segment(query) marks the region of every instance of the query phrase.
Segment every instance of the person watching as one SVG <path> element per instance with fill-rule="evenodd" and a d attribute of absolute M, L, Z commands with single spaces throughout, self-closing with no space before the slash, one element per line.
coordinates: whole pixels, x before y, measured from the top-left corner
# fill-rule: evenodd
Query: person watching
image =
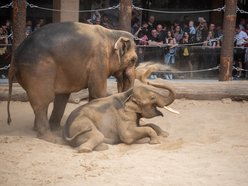
<path fill-rule="evenodd" d="M 154 46 L 162 46 L 163 45 L 163 41 L 159 36 L 159 34 L 156 29 L 152 29 L 151 33 L 151 37 L 148 38 L 148 41 L 149 45 Z"/>

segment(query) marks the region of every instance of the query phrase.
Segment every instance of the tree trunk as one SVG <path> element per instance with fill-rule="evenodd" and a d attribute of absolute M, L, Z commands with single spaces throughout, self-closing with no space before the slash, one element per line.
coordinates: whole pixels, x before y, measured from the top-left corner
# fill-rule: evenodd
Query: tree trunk
<path fill-rule="evenodd" d="M 132 8 L 132 0 L 120 0 L 120 6 L 119 21 L 120 29 L 123 30 L 130 32 L 131 30 L 131 24 Z"/>
<path fill-rule="evenodd" d="M 220 68 L 219 81 L 228 81 L 232 79 L 232 70 L 233 56 L 234 40 L 235 28 L 236 18 L 237 0 L 226 0 L 225 3 L 224 23 L 223 24 L 223 39 L 221 51 L 220 64 Z"/>
<path fill-rule="evenodd" d="M 14 53 L 14 52 L 21 42 L 25 39 L 26 35 L 26 0 L 13 0 L 13 21 L 12 19 L 13 27 L 12 25 L 13 35 L 12 52 L 12 57 Z"/>

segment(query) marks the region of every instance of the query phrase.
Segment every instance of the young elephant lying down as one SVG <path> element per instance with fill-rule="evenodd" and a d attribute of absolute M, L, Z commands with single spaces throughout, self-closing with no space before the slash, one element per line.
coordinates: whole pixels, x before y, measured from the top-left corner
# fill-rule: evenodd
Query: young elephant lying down
<path fill-rule="evenodd" d="M 108 148 L 107 144 L 116 144 L 122 142 L 127 144 L 131 144 L 138 140 L 146 137 L 150 137 L 150 144 L 159 144 L 158 135 L 167 136 L 167 132 L 164 131 L 159 127 L 151 123 L 143 125 L 140 125 L 140 118 L 150 118 L 163 115 L 157 108 L 157 106 L 161 108 L 170 104 L 175 100 L 175 93 L 171 87 L 165 84 L 148 83 L 149 85 L 140 84 L 142 85 L 135 86 L 131 89 L 125 92 L 117 94 L 107 97 L 94 100 L 75 109 L 68 118 L 63 130 L 63 137 L 68 144 L 74 147 L 78 147 L 79 152 L 90 152 L 93 150 L 104 150 Z"/>

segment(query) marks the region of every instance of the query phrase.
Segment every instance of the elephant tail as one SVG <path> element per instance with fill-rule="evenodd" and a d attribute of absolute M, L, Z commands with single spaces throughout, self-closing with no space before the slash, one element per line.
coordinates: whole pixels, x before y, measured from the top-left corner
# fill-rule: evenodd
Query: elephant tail
<path fill-rule="evenodd" d="M 12 93 L 12 85 L 16 72 L 16 68 L 14 64 L 14 58 L 13 56 L 10 64 L 10 67 L 8 77 L 9 88 L 8 95 L 7 111 L 8 115 L 7 122 L 9 126 L 11 122 L 10 109 L 10 104 Z"/>
<path fill-rule="evenodd" d="M 63 136 L 64 140 L 70 144 L 71 146 L 75 146 L 73 142 L 76 138 L 77 137 L 82 134 L 92 131 L 92 127 L 89 127 L 89 128 L 82 130 L 78 132 L 71 137 L 68 137 L 68 133 L 66 129 L 64 128 L 63 132 Z"/>

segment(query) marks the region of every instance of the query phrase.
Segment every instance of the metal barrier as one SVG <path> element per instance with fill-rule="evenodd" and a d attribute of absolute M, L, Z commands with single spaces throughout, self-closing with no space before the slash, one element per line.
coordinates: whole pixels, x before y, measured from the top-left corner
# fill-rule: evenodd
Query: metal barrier
<path fill-rule="evenodd" d="M 6 44 L 8 45 L 0 45 L 0 79 L 3 78 L 1 79 L 7 78 L 8 74 L 8 70 L 10 66 L 11 56 L 12 45 L 10 44 Z"/>
<path fill-rule="evenodd" d="M 171 72 L 174 74 L 174 78 L 180 78 L 178 79 L 185 78 L 218 78 L 219 72 L 220 56 L 221 48 L 219 47 L 191 46 L 187 46 L 189 55 L 186 59 L 183 55 L 184 46 L 180 46 L 176 48 L 175 59 L 175 64 L 168 64 L 177 70 L 175 72 Z M 139 62 L 152 61 L 158 63 L 165 64 L 165 56 L 167 52 L 165 47 L 155 47 L 149 46 L 137 45 L 137 51 Z M 246 64 L 248 67 L 248 63 L 244 63 L 244 57 L 241 61 L 243 65 L 240 67 L 238 63 L 237 54 L 239 54 L 239 56 L 245 56 L 246 48 L 236 47 L 234 49 L 233 76 L 235 77 L 239 71 L 242 71 L 242 77 L 247 77 L 248 73 L 248 69 L 244 69 Z M 158 72 L 158 76 L 162 76 L 160 74 Z"/>

